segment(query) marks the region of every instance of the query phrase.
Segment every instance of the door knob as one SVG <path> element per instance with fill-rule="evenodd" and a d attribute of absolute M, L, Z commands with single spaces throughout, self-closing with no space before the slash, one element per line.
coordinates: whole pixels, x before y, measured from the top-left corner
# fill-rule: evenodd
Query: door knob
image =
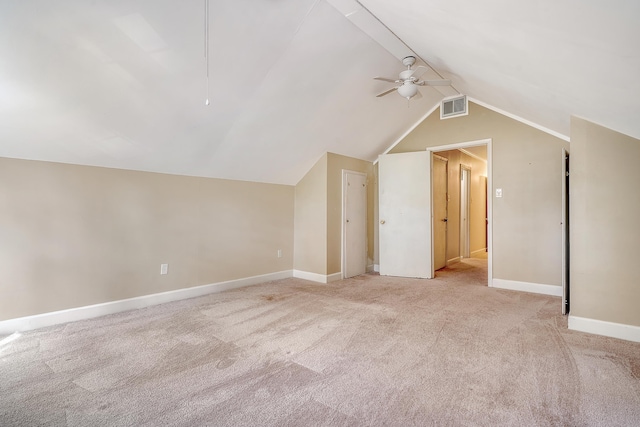
<path fill-rule="evenodd" d="M 448 220 L 449 219 L 445 218 L 441 220 L 444 222 L 448 222 Z"/>
<path fill-rule="evenodd" d="M 381 220 L 380 223 L 381 224 L 385 224 L 385 220 Z"/>

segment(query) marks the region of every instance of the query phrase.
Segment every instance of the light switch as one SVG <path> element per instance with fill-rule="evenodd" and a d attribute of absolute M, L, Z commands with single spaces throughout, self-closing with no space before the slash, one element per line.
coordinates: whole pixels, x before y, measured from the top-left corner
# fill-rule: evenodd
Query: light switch
<path fill-rule="evenodd" d="M 502 196 L 502 190 L 501 188 L 497 188 L 496 191 L 496 198 L 501 198 Z"/>
<path fill-rule="evenodd" d="M 160 274 L 162 275 L 166 275 L 168 272 L 168 264 L 161 264 Z"/>

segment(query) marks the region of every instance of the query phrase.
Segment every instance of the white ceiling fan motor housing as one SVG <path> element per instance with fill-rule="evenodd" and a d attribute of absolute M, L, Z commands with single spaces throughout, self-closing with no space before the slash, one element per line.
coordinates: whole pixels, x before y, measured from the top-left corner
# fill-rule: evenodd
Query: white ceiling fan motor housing
<path fill-rule="evenodd" d="M 403 97 L 409 99 L 414 96 L 415 96 L 418 91 L 418 87 L 410 81 L 405 81 L 402 85 L 398 87 L 397 92 Z"/>

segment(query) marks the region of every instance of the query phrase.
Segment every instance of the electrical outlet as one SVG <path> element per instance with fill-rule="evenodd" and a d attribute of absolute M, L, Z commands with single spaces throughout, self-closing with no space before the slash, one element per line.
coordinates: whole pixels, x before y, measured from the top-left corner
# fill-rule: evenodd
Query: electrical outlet
<path fill-rule="evenodd" d="M 282 258 L 282 251 L 283 250 L 279 249 L 277 251 L 277 256 L 278 258 Z"/>
<path fill-rule="evenodd" d="M 168 264 L 161 264 L 160 274 L 162 275 L 166 275 L 168 272 Z"/>

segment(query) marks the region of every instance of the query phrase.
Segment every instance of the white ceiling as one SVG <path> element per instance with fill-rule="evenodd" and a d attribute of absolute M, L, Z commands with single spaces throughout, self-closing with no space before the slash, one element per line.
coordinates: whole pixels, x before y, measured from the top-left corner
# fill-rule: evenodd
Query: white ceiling
<path fill-rule="evenodd" d="M 408 50 L 361 8 L 362 4 L 443 76 L 452 79 L 455 88 L 473 98 L 561 134 L 569 135 L 569 117 L 573 113 L 640 139 L 640 82 L 640 2 L 631 1 L 487 1 L 363 0 L 359 4 L 351 0 L 210 0 L 210 106 L 206 106 L 206 64 L 204 56 L 204 0 L 0 0 L 0 156 L 212 177 L 295 184 L 326 150 L 372 161 L 437 104 L 444 95 L 457 93 L 450 88 L 421 88 L 423 98 L 409 103 L 394 93 L 380 99 L 374 96 L 390 85 L 371 78 L 379 75 L 393 77 L 403 68 L 399 60 Z"/>
<path fill-rule="evenodd" d="M 483 0 L 360 0 L 362 4 L 425 60 L 454 82 L 455 88 L 471 97 L 563 135 L 570 136 L 570 115 L 577 115 L 635 137 L 640 138 L 640 20 L 640 2 L 636 0 Z"/>

